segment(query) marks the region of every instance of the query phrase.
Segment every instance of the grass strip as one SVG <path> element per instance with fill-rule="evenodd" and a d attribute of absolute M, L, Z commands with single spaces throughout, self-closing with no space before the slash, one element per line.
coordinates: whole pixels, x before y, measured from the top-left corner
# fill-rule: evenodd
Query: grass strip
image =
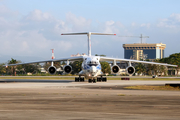
<path fill-rule="evenodd" d="M 53 77 L 47 76 L 41 76 L 43 77 L 39 76 L 35 77 L 36 76 L 23 76 L 25 77 L 21 76 L 20 77 L 16 76 L 2 76 L 4 77 L 0 77 L 0 79 L 40 79 L 49 80 L 47 79 L 54 80 L 74 80 L 75 77 L 77 77 L 77 76 L 71 77 L 73 76 L 63 76 L 65 77 L 61 76 L 51 76 Z M 135 78 L 131 77 L 130 80 L 142 80 L 146 81 L 146 80 L 148 81 L 149 80 L 153 81 L 151 80 L 158 81 L 156 80 L 162 81 L 160 80 L 165 81 L 173 81 L 171 80 L 176 81 L 180 81 L 180 78 L 161 78 L 163 77 L 159 78 Z M 121 77 L 107 77 L 107 80 L 121 80 Z"/>
<path fill-rule="evenodd" d="M 160 80 L 165 81 L 172 81 L 170 80 L 176 81 L 180 81 L 180 78 L 130 78 L 130 80 L 149 80 L 153 81 L 151 80 L 158 81 L 156 80 L 162 81 Z M 112 77 L 114 78 L 108 77 L 107 80 L 121 80 L 121 78 L 116 78 Z"/>
<path fill-rule="evenodd" d="M 0 79 L 36 79 L 49 80 L 65 80 L 63 79 L 67 80 L 71 80 L 75 78 L 69 77 L 0 77 Z"/>
<path fill-rule="evenodd" d="M 167 81 L 171 80 L 176 81 L 180 81 L 180 78 L 129 78 L 132 80 L 156 80 L 154 81 L 160 80 Z"/>
<path fill-rule="evenodd" d="M 142 85 L 139 85 L 135 86 L 131 86 L 125 87 L 125 89 L 129 89 L 142 90 L 158 90 L 171 91 L 180 91 L 180 87 L 176 87 L 166 86 L 150 86 Z"/>

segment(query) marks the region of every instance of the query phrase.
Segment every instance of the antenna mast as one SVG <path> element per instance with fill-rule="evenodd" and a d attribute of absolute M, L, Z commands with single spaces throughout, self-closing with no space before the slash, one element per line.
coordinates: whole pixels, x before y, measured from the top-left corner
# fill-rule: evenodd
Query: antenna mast
<path fill-rule="evenodd" d="M 50 49 L 52 50 L 52 59 L 55 59 L 54 53 L 54 49 Z"/>
<path fill-rule="evenodd" d="M 54 49 L 50 49 L 52 50 L 52 60 L 54 59 L 55 58 L 54 53 Z M 52 61 L 51 64 L 51 66 L 54 66 L 54 62 Z"/>
<path fill-rule="evenodd" d="M 143 36 L 141 33 L 140 37 L 138 36 L 117 36 L 120 37 L 132 37 L 141 38 L 141 45 L 142 43 L 142 38 L 149 38 L 149 36 Z"/>

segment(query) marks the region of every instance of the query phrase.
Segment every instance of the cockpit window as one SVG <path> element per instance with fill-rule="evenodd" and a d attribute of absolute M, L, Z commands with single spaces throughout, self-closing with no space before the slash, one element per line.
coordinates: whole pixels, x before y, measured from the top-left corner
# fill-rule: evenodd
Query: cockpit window
<path fill-rule="evenodd" d="M 98 64 L 98 62 L 94 61 L 89 61 L 87 64 L 90 66 L 97 66 Z"/>

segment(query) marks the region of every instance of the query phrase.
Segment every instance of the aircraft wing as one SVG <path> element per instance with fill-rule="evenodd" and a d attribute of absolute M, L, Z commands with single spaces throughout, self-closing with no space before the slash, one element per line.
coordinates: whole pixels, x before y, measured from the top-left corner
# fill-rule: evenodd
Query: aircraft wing
<path fill-rule="evenodd" d="M 137 63 L 150 64 L 161 65 L 175 67 L 179 67 L 176 65 L 169 64 L 163 63 L 151 62 L 145 61 L 141 61 L 137 60 L 125 59 L 116 58 L 102 57 L 100 55 L 100 61 L 120 61 L 118 62 L 123 61 L 125 61 L 133 63 Z"/>
<path fill-rule="evenodd" d="M 83 56 L 76 56 L 78 57 L 73 57 L 58 59 L 54 59 L 39 61 L 35 61 L 31 62 L 19 63 L 15 64 L 3 65 L 6 66 L 12 66 L 21 65 L 28 64 L 39 63 L 50 62 L 54 62 L 67 61 L 79 61 L 83 60 Z"/>

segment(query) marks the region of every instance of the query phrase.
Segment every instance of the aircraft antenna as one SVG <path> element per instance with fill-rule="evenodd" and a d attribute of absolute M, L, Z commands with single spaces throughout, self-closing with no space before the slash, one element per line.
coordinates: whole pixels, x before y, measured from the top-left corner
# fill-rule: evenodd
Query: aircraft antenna
<path fill-rule="evenodd" d="M 52 50 L 52 59 L 55 59 L 54 53 L 54 49 L 50 49 Z"/>

